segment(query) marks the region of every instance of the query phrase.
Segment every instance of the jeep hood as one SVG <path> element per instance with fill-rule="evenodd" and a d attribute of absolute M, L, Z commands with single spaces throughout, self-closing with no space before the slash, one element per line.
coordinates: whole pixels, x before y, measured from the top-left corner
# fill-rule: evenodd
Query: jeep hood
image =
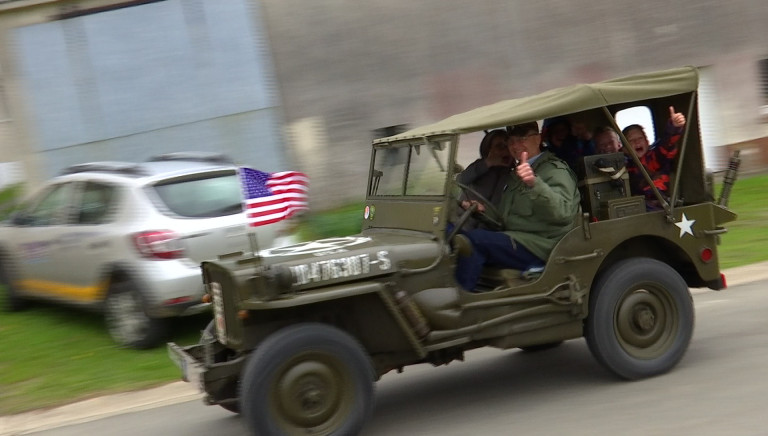
<path fill-rule="evenodd" d="M 396 231 L 376 230 L 357 235 L 345 237 L 330 238 L 259 251 L 261 267 L 271 270 L 272 274 L 280 277 L 281 285 L 295 291 L 349 281 L 390 274 L 403 269 L 423 268 L 433 263 L 440 253 L 441 244 L 432 234 L 408 231 Z"/>

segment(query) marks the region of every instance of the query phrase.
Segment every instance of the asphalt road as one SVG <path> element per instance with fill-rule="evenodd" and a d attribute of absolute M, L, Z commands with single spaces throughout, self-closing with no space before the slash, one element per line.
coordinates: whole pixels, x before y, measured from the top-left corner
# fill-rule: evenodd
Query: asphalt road
<path fill-rule="evenodd" d="M 511 350 L 480 350 L 466 354 L 466 361 L 437 368 L 424 365 L 406 369 L 402 374 L 386 374 L 378 384 L 374 417 L 362 434 L 369 436 L 396 435 L 431 435 L 450 436 L 514 434 L 521 435 L 768 435 L 768 307 L 768 279 L 732 287 L 723 292 L 694 291 L 697 314 L 695 334 L 687 355 L 670 374 L 637 382 L 620 381 L 602 369 L 591 356 L 583 339 L 570 341 L 555 349 L 534 353 Z M 241 418 L 218 407 L 204 406 L 199 399 L 191 401 L 111 416 L 93 421 L 32 433 L 39 436 L 125 435 L 162 436 L 177 434 L 189 436 L 218 435 L 248 435 Z"/>

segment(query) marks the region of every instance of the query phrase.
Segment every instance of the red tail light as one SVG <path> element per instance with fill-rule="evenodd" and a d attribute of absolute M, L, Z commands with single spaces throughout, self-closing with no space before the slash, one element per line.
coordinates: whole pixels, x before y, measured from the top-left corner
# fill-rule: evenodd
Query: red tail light
<path fill-rule="evenodd" d="M 163 259 L 175 259 L 183 257 L 184 251 L 182 246 L 177 236 L 174 232 L 166 230 L 159 230 L 157 231 L 147 231 L 134 234 L 134 242 L 139 253 L 143 256 L 148 258 Z"/>

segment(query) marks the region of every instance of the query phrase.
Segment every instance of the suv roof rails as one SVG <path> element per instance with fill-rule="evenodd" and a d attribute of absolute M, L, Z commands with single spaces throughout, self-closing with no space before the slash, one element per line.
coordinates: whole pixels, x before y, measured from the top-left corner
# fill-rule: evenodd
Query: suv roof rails
<path fill-rule="evenodd" d="M 224 154 L 215 152 L 173 152 L 158 155 L 151 157 L 146 161 L 150 162 L 171 161 L 189 161 L 209 163 L 220 164 L 229 164 L 234 165 L 234 161 Z"/>
<path fill-rule="evenodd" d="M 148 175 L 137 163 L 123 162 L 104 161 L 102 162 L 92 162 L 72 165 L 63 169 L 60 174 L 64 175 L 85 172 L 106 172 L 137 176 Z"/>

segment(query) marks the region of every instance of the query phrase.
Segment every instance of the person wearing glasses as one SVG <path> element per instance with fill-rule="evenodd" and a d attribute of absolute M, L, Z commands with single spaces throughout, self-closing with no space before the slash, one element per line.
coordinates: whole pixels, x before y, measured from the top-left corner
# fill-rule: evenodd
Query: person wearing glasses
<path fill-rule="evenodd" d="M 456 281 L 467 291 L 475 292 L 480 275 L 484 266 L 525 270 L 543 267 L 548 256 L 558 241 L 573 227 L 580 209 L 580 197 L 575 176 L 569 165 L 549 151 L 542 151 L 542 141 L 537 122 L 529 122 L 509 128 L 509 150 L 518 163 L 514 170 L 510 172 L 502 193 L 500 205 L 504 227 L 502 231 L 475 229 L 464 232 L 460 237 L 467 237 L 473 248 L 470 254 L 457 257 Z M 482 206 L 478 204 L 478 208 L 482 211 Z"/>

